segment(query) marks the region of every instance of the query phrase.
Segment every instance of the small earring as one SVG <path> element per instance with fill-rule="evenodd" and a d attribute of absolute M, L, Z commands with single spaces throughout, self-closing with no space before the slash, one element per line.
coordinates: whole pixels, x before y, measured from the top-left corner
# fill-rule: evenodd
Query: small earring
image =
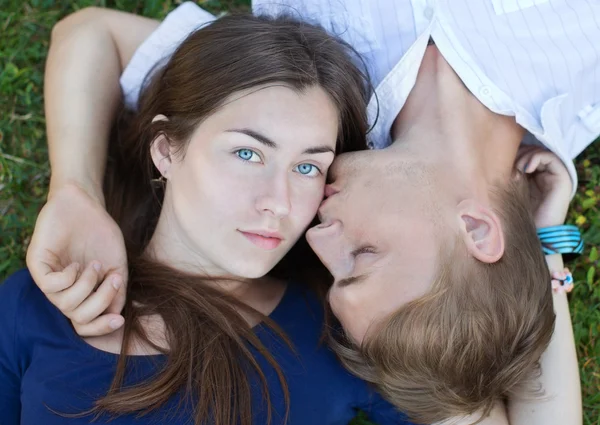
<path fill-rule="evenodd" d="M 160 177 L 152 179 L 149 181 L 154 185 L 160 187 L 164 187 L 166 184 L 167 179 L 162 175 Z"/>

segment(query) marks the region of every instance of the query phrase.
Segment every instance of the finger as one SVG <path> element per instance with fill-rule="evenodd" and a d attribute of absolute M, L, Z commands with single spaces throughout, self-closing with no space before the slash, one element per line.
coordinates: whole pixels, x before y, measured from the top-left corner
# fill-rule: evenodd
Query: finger
<path fill-rule="evenodd" d="M 534 172 L 537 171 L 541 171 L 539 169 L 541 158 L 541 156 L 537 154 L 533 154 L 529 159 L 529 161 L 525 164 L 523 169 L 525 173 L 529 174 Z"/>
<path fill-rule="evenodd" d="M 94 293 L 93 293 L 74 310 L 69 315 L 73 322 L 80 324 L 86 324 L 103 314 L 114 299 L 118 292 L 118 291 L 122 284 L 122 280 L 117 276 L 112 276 L 109 278 L 105 279 Z"/>
<path fill-rule="evenodd" d="M 85 337 L 103 336 L 111 333 L 123 326 L 124 322 L 123 316 L 115 314 L 105 314 L 86 324 L 81 324 L 73 323 L 75 330 L 80 336 Z"/>
<path fill-rule="evenodd" d="M 35 275 L 32 273 L 34 280 L 43 293 L 47 295 L 53 294 L 64 290 L 72 286 L 76 280 L 80 267 L 79 263 L 71 263 L 61 271 L 53 271 L 48 264 L 37 264 Z"/>
<path fill-rule="evenodd" d="M 524 172 L 526 166 L 530 159 L 531 155 L 520 155 L 518 159 L 517 160 L 516 165 L 515 165 L 517 169 L 523 172 Z"/>
<path fill-rule="evenodd" d="M 123 309 L 125 305 L 126 299 L 126 284 L 123 278 L 117 274 L 112 275 L 107 278 L 112 278 L 121 279 L 121 285 L 117 291 L 115 297 L 111 303 L 108 307 L 106 311 L 108 313 L 120 314 Z"/>
<path fill-rule="evenodd" d="M 567 174 L 568 172 L 565 166 L 562 161 L 553 153 L 546 150 L 534 153 L 532 157 L 537 163 L 536 168 L 530 168 L 529 164 L 527 167 L 529 172 L 549 173 L 554 175 Z"/>
<path fill-rule="evenodd" d="M 520 157 L 517 162 L 516 165 L 517 169 L 521 170 L 522 172 L 527 173 L 527 169 L 528 170 L 532 160 L 534 156 L 534 152 L 528 152 Z"/>
<path fill-rule="evenodd" d="M 92 261 L 83 271 L 79 277 L 71 287 L 59 292 L 48 296 L 51 302 L 59 308 L 67 317 L 71 318 L 71 312 L 75 310 L 86 298 L 92 294 L 99 281 L 99 273 L 101 269 L 101 264 L 97 261 Z"/>
<path fill-rule="evenodd" d="M 546 153 L 541 159 L 541 163 L 545 165 L 545 170 L 552 174 L 557 175 L 561 173 L 568 173 L 567 169 L 563 162 L 559 157 L 554 154 L 550 152 L 546 152 Z"/>

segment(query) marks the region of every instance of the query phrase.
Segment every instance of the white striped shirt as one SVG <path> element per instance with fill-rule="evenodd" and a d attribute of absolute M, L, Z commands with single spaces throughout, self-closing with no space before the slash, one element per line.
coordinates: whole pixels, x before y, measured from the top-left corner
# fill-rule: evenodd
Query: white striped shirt
<path fill-rule="evenodd" d="M 439 50 L 467 87 L 485 106 L 495 113 L 514 116 L 519 124 L 565 162 L 576 187 L 576 173 L 572 160 L 600 134 L 600 0 L 254 0 L 253 9 L 256 13 L 279 14 L 283 11 L 318 24 L 351 44 L 364 56 L 377 92 L 369 104 L 369 116 L 372 121 L 379 115 L 369 140 L 373 147 L 382 148 L 390 143 L 390 128 L 413 87 L 429 38 L 434 40 Z M 129 104 L 135 103 L 141 80 L 151 66 L 159 59 L 169 54 L 190 31 L 214 17 L 191 3 L 184 3 L 175 10 L 141 47 L 124 73 L 121 82 Z"/>

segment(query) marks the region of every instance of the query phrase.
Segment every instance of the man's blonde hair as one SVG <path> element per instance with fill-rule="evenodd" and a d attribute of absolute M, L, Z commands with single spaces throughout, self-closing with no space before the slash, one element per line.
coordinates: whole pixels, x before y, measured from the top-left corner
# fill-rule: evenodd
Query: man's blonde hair
<path fill-rule="evenodd" d="M 549 343 L 553 330 L 555 317 L 552 302 L 550 277 L 531 216 L 525 179 L 518 175 L 508 186 L 496 191 L 494 202 L 503 225 L 505 240 L 505 253 L 498 262 L 491 264 L 482 263 L 470 256 L 462 240 L 458 240 L 443 256 L 437 278 L 427 294 L 405 305 L 377 326 L 358 349 L 342 336 L 332 340 L 333 347 L 347 368 L 361 378 L 375 384 L 382 395 L 417 423 L 434 423 L 453 417 L 481 412 L 487 414 L 496 401 L 510 395 L 539 392 L 540 388 L 530 386 L 539 371 L 539 358 Z"/>

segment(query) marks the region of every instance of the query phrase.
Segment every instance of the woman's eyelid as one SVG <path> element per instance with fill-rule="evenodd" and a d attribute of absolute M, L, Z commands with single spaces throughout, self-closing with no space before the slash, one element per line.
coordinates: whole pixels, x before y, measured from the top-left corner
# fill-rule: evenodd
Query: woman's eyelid
<path fill-rule="evenodd" d="M 321 169 L 326 169 L 330 167 L 333 162 L 335 158 L 335 154 L 332 152 L 326 151 L 328 152 L 322 152 L 303 154 L 297 164 L 309 163 L 314 165 Z"/>
<path fill-rule="evenodd" d="M 322 167 L 312 162 L 305 161 L 297 164 L 292 168 L 294 172 L 304 177 L 313 178 L 319 178 L 326 175 L 327 171 L 326 168 L 324 172 Z M 308 165 L 312 167 L 311 171 L 308 173 L 302 173 L 299 168 L 304 165 Z"/>
<path fill-rule="evenodd" d="M 240 159 L 245 162 L 258 163 L 265 163 L 265 157 L 262 151 L 256 147 L 242 146 L 238 146 L 232 150 L 232 153 L 236 155 Z M 312 178 L 327 174 L 327 172 L 333 161 L 326 161 L 328 163 L 323 163 L 324 161 L 320 161 L 312 159 L 306 159 L 299 162 L 292 169 L 297 170 L 300 166 L 305 165 L 309 165 L 313 167 L 317 170 L 318 176 L 311 176 L 307 174 L 298 173 Z M 255 155 L 259 157 L 260 161 L 254 161 L 250 159 L 244 159 L 239 156 L 240 151 L 250 151 Z"/>
<path fill-rule="evenodd" d="M 326 173 L 333 163 L 334 159 L 333 155 L 330 159 L 326 158 L 322 159 L 321 158 L 317 159 L 308 159 L 304 162 L 310 163 L 316 165 L 319 169 L 325 173 Z"/>
<path fill-rule="evenodd" d="M 302 162 L 304 163 L 300 163 L 297 167 L 299 167 L 303 165 L 310 165 L 316 169 L 320 174 L 324 174 L 323 169 L 323 167 L 317 164 L 310 162 Z"/>
<path fill-rule="evenodd" d="M 262 163 L 264 162 L 264 157 L 261 151 L 255 148 L 247 147 L 239 147 L 235 149 L 234 148 L 233 152 L 237 157 L 243 161 L 247 162 Z M 237 154 L 242 151 L 249 151 L 251 152 L 259 158 L 259 161 L 246 160 L 242 158 Z"/>

